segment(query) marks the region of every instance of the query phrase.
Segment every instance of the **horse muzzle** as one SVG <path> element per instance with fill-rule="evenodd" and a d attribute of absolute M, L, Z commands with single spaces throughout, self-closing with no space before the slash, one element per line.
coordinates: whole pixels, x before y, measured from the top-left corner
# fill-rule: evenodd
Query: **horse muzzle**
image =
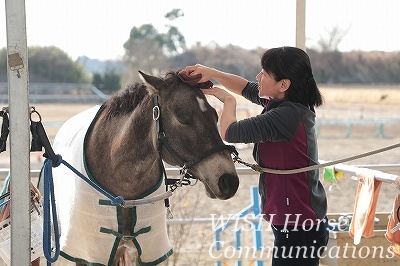
<path fill-rule="evenodd" d="M 239 186 L 239 179 L 237 175 L 233 174 L 224 174 L 219 178 L 218 183 L 218 189 L 211 189 L 211 187 L 206 183 L 204 183 L 207 192 L 207 196 L 211 198 L 216 198 L 222 200 L 226 200 L 232 198 L 236 193 Z"/>

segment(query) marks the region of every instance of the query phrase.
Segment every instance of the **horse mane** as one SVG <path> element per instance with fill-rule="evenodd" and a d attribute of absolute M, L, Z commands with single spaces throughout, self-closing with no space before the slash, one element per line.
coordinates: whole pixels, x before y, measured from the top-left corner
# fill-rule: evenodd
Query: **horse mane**
<path fill-rule="evenodd" d="M 116 94 L 107 100 L 103 105 L 104 109 L 106 112 L 106 118 L 109 119 L 113 117 L 122 116 L 130 113 L 150 94 L 145 83 L 136 82 L 129 85 L 122 91 Z M 167 87 L 173 86 L 181 80 L 177 77 L 177 72 L 171 70 L 165 73 L 164 78 L 161 78 Z"/>

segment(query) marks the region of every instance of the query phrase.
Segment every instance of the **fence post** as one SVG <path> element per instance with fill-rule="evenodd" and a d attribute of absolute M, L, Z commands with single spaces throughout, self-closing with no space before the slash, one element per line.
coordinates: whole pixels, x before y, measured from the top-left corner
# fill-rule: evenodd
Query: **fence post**
<path fill-rule="evenodd" d="M 29 185 L 30 174 L 29 131 L 29 105 L 28 76 L 28 55 L 26 31 L 26 23 L 25 4 L 24 0 L 6 0 L 7 53 L 9 102 L 10 124 L 10 175 L 12 184 L 11 187 L 11 265 L 31 265 L 31 254 L 30 250 L 31 242 L 30 196 Z"/>
<path fill-rule="evenodd" d="M 379 138 L 383 138 L 385 137 L 384 132 L 384 123 L 382 122 L 383 123 L 379 123 L 377 131 L 377 137 Z"/>

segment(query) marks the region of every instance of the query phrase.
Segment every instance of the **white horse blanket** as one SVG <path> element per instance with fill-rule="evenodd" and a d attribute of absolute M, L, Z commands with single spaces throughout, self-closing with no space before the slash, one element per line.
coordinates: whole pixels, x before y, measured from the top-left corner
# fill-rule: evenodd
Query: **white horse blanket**
<path fill-rule="evenodd" d="M 130 236 L 122 236 L 122 230 L 121 207 L 110 205 L 107 197 L 97 191 L 63 164 L 53 169 L 54 190 L 61 234 L 60 239 L 61 255 L 68 260 L 93 265 L 111 265 L 115 255 L 120 239 L 131 240 L 135 246 L 139 255 L 139 265 L 156 265 L 167 259 L 173 253 L 166 230 L 166 210 L 163 201 L 137 206 L 132 209 L 132 228 Z M 64 160 L 70 164 L 87 177 L 92 178 L 86 167 L 85 158 L 83 147 L 85 135 L 100 106 L 96 106 L 69 119 L 60 129 L 55 138 L 53 148 L 56 154 L 60 154 Z M 163 177 L 157 186 L 142 197 L 159 195 L 165 191 Z"/>

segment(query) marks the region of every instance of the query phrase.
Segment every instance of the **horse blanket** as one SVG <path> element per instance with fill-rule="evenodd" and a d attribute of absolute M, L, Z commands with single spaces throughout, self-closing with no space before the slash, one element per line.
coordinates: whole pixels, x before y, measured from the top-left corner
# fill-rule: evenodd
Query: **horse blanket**
<path fill-rule="evenodd" d="M 173 253 L 166 230 L 166 210 L 163 201 L 137 206 L 132 209 L 132 221 L 131 236 L 122 235 L 122 226 L 121 207 L 110 205 L 109 199 L 88 184 L 64 165 L 62 164 L 53 169 L 54 190 L 60 226 L 60 242 L 61 256 L 71 261 L 83 263 L 90 265 L 111 265 L 121 238 L 125 240 L 132 241 L 137 250 L 140 265 L 156 265 L 165 260 Z M 56 154 L 60 154 L 64 160 L 73 166 L 84 175 L 92 179 L 85 162 L 84 145 L 85 136 L 100 107 L 96 106 L 69 119 L 60 129 L 54 141 L 53 148 Z M 158 185 L 141 198 L 155 196 L 166 191 L 162 177 Z"/>

